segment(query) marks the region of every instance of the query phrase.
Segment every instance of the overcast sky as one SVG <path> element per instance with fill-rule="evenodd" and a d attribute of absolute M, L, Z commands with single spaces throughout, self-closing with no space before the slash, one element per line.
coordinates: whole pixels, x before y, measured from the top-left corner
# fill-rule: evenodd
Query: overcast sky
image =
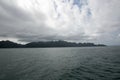
<path fill-rule="evenodd" d="M 71 41 L 84 42 L 88 42 L 101 43 L 109 45 L 120 45 L 120 0 L 0 0 L 0 40 L 11 40 L 17 42 L 25 42 L 53 40 L 64 40 Z"/>

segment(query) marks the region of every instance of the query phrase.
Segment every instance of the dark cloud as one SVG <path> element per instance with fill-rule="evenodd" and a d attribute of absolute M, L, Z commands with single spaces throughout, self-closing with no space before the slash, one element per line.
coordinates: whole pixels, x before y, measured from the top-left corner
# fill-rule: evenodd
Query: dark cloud
<path fill-rule="evenodd" d="M 36 38 L 37 41 L 38 39 L 38 38 L 44 35 L 46 35 L 53 32 L 54 31 L 50 28 L 45 25 L 47 24 L 44 24 L 45 18 L 44 20 L 44 15 L 41 13 L 40 12 L 35 14 L 35 16 L 31 15 L 32 14 L 21 9 L 16 5 L 15 6 L 12 2 L 13 5 L 10 4 L 12 3 L 8 3 L 3 0 L 1 0 L 0 3 L 0 12 L 1 10 L 0 17 L 0 37 L 8 37 L 17 38 L 21 40 L 19 41 L 28 41 L 32 40 Z M 35 20 L 36 16 L 38 19 L 36 19 L 38 22 L 38 24 Z"/>

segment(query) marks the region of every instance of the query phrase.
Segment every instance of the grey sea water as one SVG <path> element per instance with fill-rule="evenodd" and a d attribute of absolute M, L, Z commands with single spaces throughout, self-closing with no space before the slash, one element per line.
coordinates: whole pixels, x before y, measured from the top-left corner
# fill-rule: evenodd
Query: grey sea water
<path fill-rule="evenodd" d="M 28 48 L 4 49 L 0 49 L 0 80 L 120 80 L 120 47 L 78 47 L 75 48 Z"/>

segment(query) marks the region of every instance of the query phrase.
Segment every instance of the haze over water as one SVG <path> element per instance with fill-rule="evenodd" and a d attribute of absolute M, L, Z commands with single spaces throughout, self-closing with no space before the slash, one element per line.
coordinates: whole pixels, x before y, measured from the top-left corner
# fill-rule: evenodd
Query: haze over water
<path fill-rule="evenodd" d="M 0 80 L 120 80 L 120 47 L 79 47 L 77 48 L 28 48 L 10 49 L 0 49 Z"/>

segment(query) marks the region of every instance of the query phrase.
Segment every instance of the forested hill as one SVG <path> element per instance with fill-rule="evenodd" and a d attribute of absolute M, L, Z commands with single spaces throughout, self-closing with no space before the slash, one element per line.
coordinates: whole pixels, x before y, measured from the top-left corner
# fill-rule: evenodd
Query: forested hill
<path fill-rule="evenodd" d="M 23 45 L 21 44 L 15 43 L 11 41 L 7 40 L 8 41 L 0 41 L 0 48 L 39 48 L 52 47 L 88 47 L 101 46 L 107 46 L 103 44 L 86 43 L 78 43 L 74 42 L 60 41 L 62 40 L 56 41 L 47 41 L 33 42 L 28 43 Z"/>

